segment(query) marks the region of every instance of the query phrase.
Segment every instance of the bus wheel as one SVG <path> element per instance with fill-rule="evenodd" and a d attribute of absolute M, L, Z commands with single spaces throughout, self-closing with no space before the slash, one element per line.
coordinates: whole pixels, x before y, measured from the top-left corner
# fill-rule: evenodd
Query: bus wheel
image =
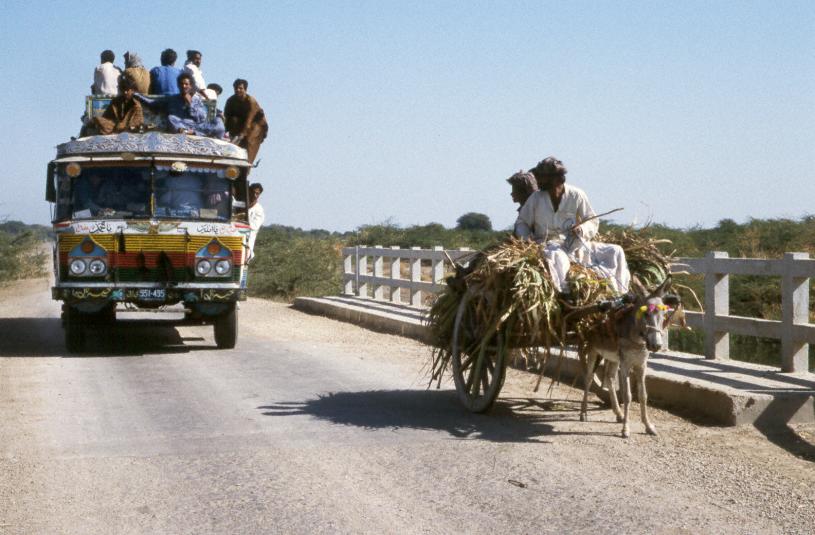
<path fill-rule="evenodd" d="M 214 323 L 214 335 L 217 347 L 220 349 L 231 349 L 235 347 L 237 341 L 238 329 L 238 317 L 236 305 L 233 303 L 227 312 L 217 317 Z"/>
<path fill-rule="evenodd" d="M 108 325 L 115 324 L 116 320 L 116 311 L 117 307 L 114 302 L 103 309 L 100 313 L 100 317 L 101 323 Z"/>
<path fill-rule="evenodd" d="M 82 314 L 67 306 L 64 315 L 65 343 L 67 350 L 71 353 L 79 353 L 83 351 L 85 340 L 85 328 Z"/>

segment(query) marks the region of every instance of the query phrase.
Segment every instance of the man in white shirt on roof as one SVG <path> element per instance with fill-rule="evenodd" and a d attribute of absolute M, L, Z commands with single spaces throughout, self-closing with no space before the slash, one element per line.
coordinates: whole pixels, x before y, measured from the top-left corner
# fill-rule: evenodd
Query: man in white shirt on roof
<path fill-rule="evenodd" d="M 630 284 L 630 274 L 622 247 L 617 245 L 591 241 L 597 235 L 599 223 L 585 193 L 581 189 L 565 184 L 566 168 L 561 161 L 552 156 L 540 161 L 531 171 L 536 177 L 540 190 L 532 194 L 520 210 L 514 231 L 521 238 L 531 238 L 542 244 L 549 269 L 557 289 L 562 292 L 567 291 L 566 279 L 571 261 L 575 261 L 592 269 L 607 279 L 614 290 L 621 293 L 627 292 Z"/>
<path fill-rule="evenodd" d="M 187 50 L 187 61 L 184 66 L 184 72 L 188 73 L 192 76 L 194 88 L 193 88 L 195 92 L 203 92 L 207 87 L 201 70 L 202 54 L 196 50 Z"/>
<path fill-rule="evenodd" d="M 91 87 L 92 94 L 97 95 L 109 95 L 116 96 L 118 93 L 118 82 L 122 72 L 118 67 L 114 66 L 115 54 L 110 50 L 104 50 L 100 56 L 100 64 L 95 68 L 94 75 L 94 81 Z"/>
<path fill-rule="evenodd" d="M 263 224 L 265 219 L 265 213 L 263 208 L 258 201 L 260 196 L 263 191 L 263 186 L 259 183 L 252 183 L 249 187 L 248 221 L 251 228 L 248 241 L 248 253 L 247 262 L 254 258 L 254 245 L 259 230 Z"/>

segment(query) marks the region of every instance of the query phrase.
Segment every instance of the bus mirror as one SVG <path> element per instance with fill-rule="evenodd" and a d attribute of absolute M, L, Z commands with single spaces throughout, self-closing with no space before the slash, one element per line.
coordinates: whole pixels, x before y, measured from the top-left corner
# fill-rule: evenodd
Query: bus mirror
<path fill-rule="evenodd" d="M 45 196 L 47 201 L 52 203 L 56 202 L 56 188 L 54 178 L 55 167 L 55 163 L 53 161 L 48 164 L 47 168 L 46 187 L 46 192 Z"/>

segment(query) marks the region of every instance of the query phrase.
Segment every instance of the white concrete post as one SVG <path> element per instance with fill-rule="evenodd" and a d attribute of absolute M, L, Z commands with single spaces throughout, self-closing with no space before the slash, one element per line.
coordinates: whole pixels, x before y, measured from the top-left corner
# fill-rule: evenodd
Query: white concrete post
<path fill-rule="evenodd" d="M 728 331 L 716 331 L 716 316 L 729 316 L 729 275 L 725 273 L 717 273 L 714 265 L 715 259 L 729 258 L 728 252 L 712 251 L 706 255 L 708 260 L 705 271 L 705 312 L 704 321 L 705 343 L 705 358 L 710 359 L 729 359 L 729 345 L 730 337 Z"/>
<path fill-rule="evenodd" d="M 444 277 L 444 264 L 445 260 L 443 258 L 439 259 L 432 259 L 432 266 L 431 270 L 432 278 L 432 282 L 435 284 L 442 284 Z M 436 251 L 440 252 L 444 250 L 442 246 L 434 246 L 432 251 Z"/>
<path fill-rule="evenodd" d="M 809 344 L 796 339 L 794 335 L 794 324 L 809 324 L 809 279 L 801 277 L 792 277 L 795 261 L 809 259 L 809 254 L 800 252 L 785 253 L 783 260 L 782 279 L 782 316 L 781 335 L 782 357 L 782 372 L 808 372 L 808 362 Z"/>
<path fill-rule="evenodd" d="M 366 281 L 363 277 L 367 277 L 367 254 L 360 255 L 358 251 L 357 256 L 357 271 L 356 269 L 357 277 L 357 295 L 361 297 L 368 297 L 368 285 Z M 362 248 L 367 248 L 367 245 L 363 245 Z"/>
<path fill-rule="evenodd" d="M 384 263 L 382 255 L 381 254 L 374 255 L 373 266 L 373 277 L 383 277 L 383 271 Z M 384 287 L 379 284 L 373 284 L 373 296 L 375 300 L 383 300 L 384 294 Z M 382 249 L 383 245 L 375 245 L 375 249 Z"/>
<path fill-rule="evenodd" d="M 421 257 L 417 256 L 416 258 L 412 258 L 410 262 L 411 282 L 414 283 L 421 281 Z M 419 289 L 412 285 L 410 289 L 411 301 L 411 306 L 418 307 L 422 306 L 422 297 L 421 292 Z M 412 247 L 411 250 L 418 251 L 422 249 L 419 247 Z"/>
<path fill-rule="evenodd" d="M 353 295 L 354 291 L 354 279 L 349 275 L 353 275 L 353 255 L 349 254 L 344 256 L 343 264 L 344 262 L 344 289 L 343 293 L 347 295 Z"/>
<path fill-rule="evenodd" d="M 392 280 L 397 280 L 401 279 L 401 259 L 399 256 L 393 256 L 390 260 L 390 276 Z M 401 288 L 395 285 L 391 287 L 390 301 L 394 303 L 402 303 L 401 294 Z M 396 255 L 399 248 L 399 246 L 391 246 L 391 249 L 394 250 L 394 255 Z"/>

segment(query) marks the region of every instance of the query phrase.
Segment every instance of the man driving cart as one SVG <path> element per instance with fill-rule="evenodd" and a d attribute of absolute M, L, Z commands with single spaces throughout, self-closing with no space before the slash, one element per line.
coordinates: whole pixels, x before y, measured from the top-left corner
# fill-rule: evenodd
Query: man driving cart
<path fill-rule="evenodd" d="M 599 219 L 593 210 L 585 193 L 577 187 L 566 184 L 567 169 L 560 160 L 551 156 L 539 162 L 531 171 L 537 181 L 539 189 L 530 196 L 520 210 L 515 226 L 515 232 L 521 239 L 532 239 L 541 244 L 552 279 L 558 290 L 563 293 L 569 292 L 566 280 L 571 262 L 577 262 L 592 269 L 608 281 L 614 291 L 621 294 L 628 292 L 631 277 L 622 247 L 618 245 L 592 241 L 598 231 Z"/>

